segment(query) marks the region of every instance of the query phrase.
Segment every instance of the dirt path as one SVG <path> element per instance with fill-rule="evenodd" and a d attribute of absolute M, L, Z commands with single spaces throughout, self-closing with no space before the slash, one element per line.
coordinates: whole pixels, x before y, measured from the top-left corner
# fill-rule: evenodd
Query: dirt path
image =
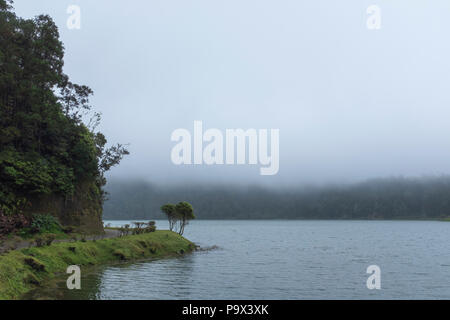
<path fill-rule="evenodd" d="M 18 250 L 35 246 L 34 240 L 24 240 L 20 241 L 10 240 L 6 240 L 0 244 L 0 254 L 1 254 L 7 251 L 14 250 Z M 105 229 L 105 234 L 95 235 L 89 235 L 84 238 L 87 240 L 99 240 L 119 237 L 120 233 L 118 230 Z M 68 242 L 74 241 L 70 239 L 60 239 L 58 240 L 54 240 L 53 243 Z"/>

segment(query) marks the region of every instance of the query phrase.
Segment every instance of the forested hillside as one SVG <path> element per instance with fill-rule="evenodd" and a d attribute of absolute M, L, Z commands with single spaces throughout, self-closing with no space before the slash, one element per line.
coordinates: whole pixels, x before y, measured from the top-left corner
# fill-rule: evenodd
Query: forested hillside
<path fill-rule="evenodd" d="M 105 219 L 125 219 L 138 218 L 155 219 L 164 217 L 160 212 L 159 207 L 168 202 L 176 203 L 180 198 L 189 202 L 194 206 L 198 219 L 390 219 L 436 219 L 450 216 L 450 177 L 433 177 L 431 178 L 401 178 L 377 179 L 351 185 L 314 188 L 292 188 L 283 190 L 257 187 L 219 186 L 203 186 L 189 185 L 177 187 L 163 187 L 144 182 L 122 181 L 111 181 L 106 188 L 109 194 L 105 206 Z"/>
<path fill-rule="evenodd" d="M 0 215 L 30 215 L 38 213 L 56 215 L 63 224 L 81 225 L 91 229 L 101 229 L 101 220 L 103 193 L 101 188 L 105 183 L 104 172 L 117 163 L 127 152 L 120 144 L 106 149 L 106 138 L 100 132 L 94 131 L 100 120 L 100 114 L 92 112 L 88 97 L 93 93 L 89 87 L 72 83 L 63 71 L 64 61 L 64 47 L 59 38 L 58 28 L 49 16 L 43 15 L 30 19 L 22 19 L 13 12 L 12 1 L 0 0 Z M 87 121 L 90 125 L 84 124 L 83 119 Z"/>

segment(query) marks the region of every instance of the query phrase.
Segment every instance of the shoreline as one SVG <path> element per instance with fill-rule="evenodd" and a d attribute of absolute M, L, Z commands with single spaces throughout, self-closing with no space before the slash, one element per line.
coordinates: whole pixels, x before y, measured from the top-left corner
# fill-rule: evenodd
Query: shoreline
<path fill-rule="evenodd" d="M 158 259 L 190 253 L 195 250 L 195 244 L 174 232 L 166 230 L 158 230 L 154 232 L 137 235 L 131 235 L 107 239 L 56 243 L 49 246 L 37 247 L 15 250 L 0 256 L 0 300 L 15 300 L 24 298 L 26 294 L 65 273 L 68 266 L 75 265 L 88 267 L 104 265 L 120 262 L 132 262 L 147 259 Z"/>

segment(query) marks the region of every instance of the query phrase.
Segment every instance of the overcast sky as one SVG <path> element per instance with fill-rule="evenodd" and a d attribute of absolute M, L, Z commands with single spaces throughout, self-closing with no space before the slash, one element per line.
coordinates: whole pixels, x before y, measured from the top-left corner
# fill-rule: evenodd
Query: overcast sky
<path fill-rule="evenodd" d="M 131 155 L 112 171 L 112 177 L 138 177 L 157 182 L 197 181 L 259 183 L 274 185 L 352 181 L 373 177 L 400 175 L 411 176 L 450 173 L 450 42 L 447 37 L 450 27 L 450 1 L 446 0 L 309 0 L 147 0 L 114 1 L 110 0 L 15 0 L 17 15 L 29 17 L 42 13 L 50 14 L 58 26 L 66 48 L 65 71 L 74 82 L 89 85 L 95 93 L 92 103 L 103 115 L 102 130 L 112 142 L 130 143 Z M 169 140 L 173 129 L 184 128 L 193 131 L 193 120 L 202 120 L 204 128 L 280 129 L 280 170 L 276 176 L 259 176 L 259 166 L 176 166 L 171 163 L 170 152 L 175 143 Z M 381 30 L 368 30 L 366 7 L 376 3 L 381 9 Z M 66 25 L 68 6 L 74 4 L 81 7 L 81 30 L 69 30 Z"/>

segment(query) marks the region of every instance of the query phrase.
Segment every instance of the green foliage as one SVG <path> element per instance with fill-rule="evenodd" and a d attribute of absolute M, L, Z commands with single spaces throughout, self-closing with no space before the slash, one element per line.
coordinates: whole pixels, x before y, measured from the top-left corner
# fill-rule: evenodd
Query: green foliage
<path fill-rule="evenodd" d="M 119 238 L 99 240 L 95 242 L 91 241 L 81 242 L 65 242 L 55 243 L 50 246 L 33 247 L 28 249 L 16 250 L 0 256 L 0 299 L 18 299 L 35 286 L 44 283 L 60 274 L 65 274 L 66 270 L 69 265 L 89 266 L 105 264 L 122 260 L 135 260 L 145 258 L 159 258 L 178 255 L 180 251 L 190 252 L 196 247 L 191 242 L 173 232 L 167 231 L 158 231 L 150 233 Z"/>
<path fill-rule="evenodd" d="M 34 242 L 36 246 L 36 247 L 40 247 L 44 246 L 45 242 L 44 237 L 42 236 L 37 236 L 34 240 Z"/>
<path fill-rule="evenodd" d="M 61 226 L 55 217 L 51 215 L 34 215 L 31 224 L 31 228 L 33 232 L 40 233 L 59 233 L 63 231 Z"/>
<path fill-rule="evenodd" d="M 113 228 L 111 229 L 115 229 L 119 231 L 119 236 L 121 237 L 126 236 L 130 234 L 133 235 L 137 235 L 147 233 L 155 232 L 156 228 L 155 221 L 149 221 L 148 223 L 144 222 L 133 222 L 134 228 L 130 228 L 130 225 L 128 224 L 118 228 Z"/>
<path fill-rule="evenodd" d="M 48 246 L 50 246 L 56 238 L 56 235 L 54 234 L 46 234 L 44 237 L 45 244 Z"/>
<path fill-rule="evenodd" d="M 41 262 L 36 259 L 32 257 L 28 257 L 24 259 L 24 263 L 26 264 L 36 271 L 41 272 L 45 271 L 45 267 Z"/>
<path fill-rule="evenodd" d="M 104 172 L 117 164 L 128 151 L 120 144 L 106 149 L 107 139 L 100 133 L 94 131 L 100 120 L 98 112 L 91 115 L 91 121 L 87 125 L 82 122 L 82 117 L 91 113 L 89 98 L 93 93 L 89 87 L 72 83 L 63 72 L 64 58 L 64 47 L 59 38 L 59 32 L 53 20 L 48 15 L 41 15 L 31 19 L 21 19 L 12 12 L 11 1 L 0 0 L 0 187 L 0 207 L 6 214 L 15 214 L 28 209 L 36 201 L 47 195 L 59 195 L 64 198 L 72 197 L 78 185 L 85 181 L 94 181 L 98 190 L 97 195 L 101 200 L 103 196 L 101 189 L 105 182 Z"/>
<path fill-rule="evenodd" d="M 195 219 L 193 208 L 191 204 L 185 201 L 181 202 L 179 202 L 176 206 L 176 214 L 178 218 L 179 222 L 179 230 L 178 232 L 181 236 L 184 232 L 185 226 L 190 222 L 188 221 Z"/>
<path fill-rule="evenodd" d="M 172 204 L 166 204 L 161 207 L 161 211 L 168 217 L 170 232 L 178 225 L 178 232 L 181 236 L 184 232 L 184 227 L 188 224 L 189 220 L 195 219 L 195 214 L 194 216 L 193 208 L 191 204 L 187 202 L 180 202 L 176 205 Z"/>
<path fill-rule="evenodd" d="M 30 219 L 21 214 L 17 214 L 13 215 L 4 214 L 0 208 L 0 238 L 12 234 L 17 233 L 17 232 L 29 227 L 30 225 Z"/>
<path fill-rule="evenodd" d="M 194 214 L 192 205 L 190 203 L 183 201 L 185 202 L 179 202 L 176 206 L 176 212 L 180 217 L 182 219 L 188 220 L 195 219 L 195 215 Z"/>
<path fill-rule="evenodd" d="M 145 229 L 145 233 L 155 232 L 156 230 L 156 225 L 155 221 L 149 221 L 147 224 L 146 228 Z"/>
<path fill-rule="evenodd" d="M 173 204 L 169 204 L 171 203 L 161 206 L 161 211 L 167 216 L 169 224 L 169 228 L 171 232 L 174 228 L 177 220 L 176 210 L 176 206 Z"/>

